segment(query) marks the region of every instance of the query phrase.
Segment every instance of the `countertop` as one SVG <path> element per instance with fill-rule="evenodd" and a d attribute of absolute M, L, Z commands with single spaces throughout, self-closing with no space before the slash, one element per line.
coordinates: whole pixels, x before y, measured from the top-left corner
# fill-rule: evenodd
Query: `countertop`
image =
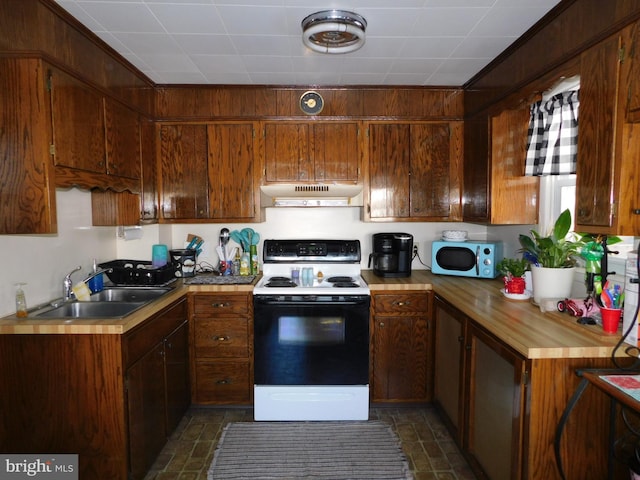
<path fill-rule="evenodd" d="M 576 358 L 585 357 L 604 358 L 609 356 L 621 335 L 605 335 L 599 326 L 580 325 L 568 313 L 550 312 L 543 313 L 529 301 L 515 301 L 507 299 L 500 292 L 503 283 L 498 280 L 474 279 L 437 275 L 424 270 L 414 270 L 409 278 L 380 278 L 368 270 L 361 272 L 373 293 L 418 290 L 431 290 L 525 357 L 530 359 L 543 358 Z M 0 319 L 0 334 L 123 334 L 189 292 L 250 292 L 259 280 L 259 275 L 252 284 L 230 285 L 183 285 L 180 280 L 174 290 L 122 319 L 87 319 L 59 320 L 30 318 L 22 319 L 10 316 Z"/>
<path fill-rule="evenodd" d="M 174 290 L 125 317 L 120 319 L 41 319 L 34 317 L 18 318 L 13 315 L 7 316 L 0 319 L 0 334 L 123 334 L 137 326 L 148 318 L 180 298 L 189 292 L 206 292 L 210 293 L 221 292 L 251 292 L 254 285 L 259 281 L 260 275 L 250 284 L 196 285 L 183 285 L 182 280 L 178 280 Z"/>
<path fill-rule="evenodd" d="M 574 358 L 589 357 L 600 358 L 609 357 L 621 336 L 604 334 L 599 326 L 582 325 L 577 323 L 575 318 L 566 313 L 554 312 L 541 312 L 538 306 L 533 305 L 530 301 L 515 301 L 505 298 L 499 290 L 504 286 L 500 280 L 475 279 L 431 274 L 424 270 L 414 270 L 410 277 L 394 279 L 377 277 L 370 271 L 362 272 L 373 293 L 388 291 L 432 289 L 435 293 L 525 357 L 530 359 L 543 358 Z"/>

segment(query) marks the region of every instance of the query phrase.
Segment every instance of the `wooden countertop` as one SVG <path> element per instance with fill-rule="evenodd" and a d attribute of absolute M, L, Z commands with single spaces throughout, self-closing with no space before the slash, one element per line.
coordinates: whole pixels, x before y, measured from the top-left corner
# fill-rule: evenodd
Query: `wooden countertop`
<path fill-rule="evenodd" d="M 183 285 L 181 280 L 173 291 L 163 296 L 125 317 L 120 319 L 44 319 L 35 317 L 19 318 L 12 315 L 0 319 L 0 334 L 122 334 L 132 329 L 159 311 L 190 292 L 207 292 L 211 293 L 220 292 L 251 292 L 260 277 L 257 277 L 252 284 L 198 285 Z"/>
<path fill-rule="evenodd" d="M 514 301 L 505 298 L 500 291 L 503 283 L 499 280 L 473 279 L 459 277 L 436 275 L 424 270 L 414 270 L 410 277 L 397 279 L 376 277 L 371 271 L 364 271 L 363 276 L 373 293 L 389 291 L 424 289 L 431 290 L 527 358 L 576 358 L 587 357 L 602 358 L 610 356 L 615 345 L 620 340 L 620 335 L 607 335 L 602 332 L 601 327 L 578 324 L 575 318 L 566 313 L 552 312 L 543 312 L 529 301 Z M 617 354 L 624 355 L 624 351 Z"/>
<path fill-rule="evenodd" d="M 604 335 L 599 326 L 579 325 L 571 315 L 556 312 L 543 312 L 529 301 L 514 301 L 506 299 L 500 292 L 502 284 L 499 280 L 488 280 L 436 275 L 424 270 L 414 270 L 409 278 L 380 278 L 368 270 L 361 272 L 373 293 L 418 290 L 431 290 L 518 352 L 527 358 L 576 358 L 585 357 L 604 358 L 609 356 L 621 335 Z M 254 284 L 236 285 L 194 285 L 184 286 L 180 282 L 173 291 L 122 319 L 81 319 L 65 320 L 28 318 L 24 319 L 8 316 L 0 319 L 0 334 L 123 334 L 189 292 L 251 292 Z"/>

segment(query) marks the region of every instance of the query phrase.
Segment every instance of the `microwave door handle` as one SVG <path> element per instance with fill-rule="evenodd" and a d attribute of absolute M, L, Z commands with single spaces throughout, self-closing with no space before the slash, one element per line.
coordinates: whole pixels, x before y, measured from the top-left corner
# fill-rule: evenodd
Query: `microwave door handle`
<path fill-rule="evenodd" d="M 480 246 L 479 246 L 477 247 L 476 248 L 476 266 L 475 264 L 476 270 L 476 276 L 479 276 L 480 272 L 479 273 L 480 265 Z"/>

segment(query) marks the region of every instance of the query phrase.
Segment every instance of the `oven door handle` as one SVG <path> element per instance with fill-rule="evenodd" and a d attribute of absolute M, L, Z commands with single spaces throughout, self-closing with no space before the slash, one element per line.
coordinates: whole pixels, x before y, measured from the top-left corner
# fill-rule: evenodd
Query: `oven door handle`
<path fill-rule="evenodd" d="M 299 306 L 311 305 L 315 306 L 326 305 L 364 305 L 369 302 L 369 298 L 353 300 L 320 301 L 314 300 L 292 300 L 270 299 L 260 298 L 254 297 L 254 302 L 263 305 Z"/>

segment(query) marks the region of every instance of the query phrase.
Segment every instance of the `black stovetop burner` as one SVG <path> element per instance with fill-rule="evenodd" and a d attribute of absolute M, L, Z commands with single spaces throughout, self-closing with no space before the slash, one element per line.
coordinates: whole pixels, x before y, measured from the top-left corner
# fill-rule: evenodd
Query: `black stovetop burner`
<path fill-rule="evenodd" d="M 268 282 L 264 285 L 267 287 L 296 287 L 297 285 L 291 278 L 279 276 L 275 276 L 268 279 Z"/>

